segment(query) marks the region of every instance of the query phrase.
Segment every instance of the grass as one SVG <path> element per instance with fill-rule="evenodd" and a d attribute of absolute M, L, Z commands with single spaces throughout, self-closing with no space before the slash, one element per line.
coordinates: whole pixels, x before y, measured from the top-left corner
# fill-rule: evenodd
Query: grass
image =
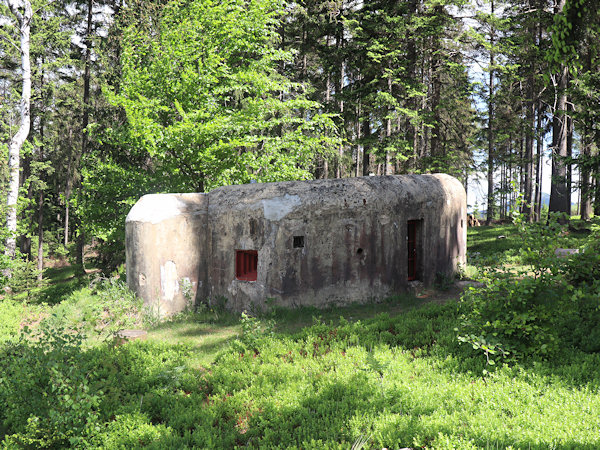
<path fill-rule="evenodd" d="M 238 337 L 241 331 L 239 321 L 232 322 L 233 315 L 218 319 L 209 319 L 205 322 L 199 320 L 199 318 L 186 316 L 178 320 L 164 323 L 150 329 L 148 333 L 148 341 L 155 343 L 169 342 L 175 344 L 181 344 L 190 350 L 188 364 L 191 367 L 209 366 L 214 360 L 217 354 L 227 348 L 231 341 Z"/>
<path fill-rule="evenodd" d="M 237 315 L 206 310 L 184 314 L 148 329 L 148 340 L 117 347 L 97 341 L 75 355 L 92 392 L 103 391 L 93 416 L 99 422 L 85 439 L 85 448 L 230 448 L 245 446 L 257 448 L 350 448 L 354 443 L 364 442 L 364 448 L 540 448 L 600 448 L 600 354 L 565 350 L 553 361 L 526 361 L 486 372 L 485 358 L 457 340 L 454 329 L 459 319 L 458 290 L 445 292 L 425 291 L 420 297 L 402 296 L 381 303 L 326 309 L 278 310 L 259 318 L 240 319 Z M 73 269 L 46 271 L 51 280 L 37 292 L 43 298 L 57 297 L 43 308 L 47 315 L 58 312 L 77 321 L 86 315 L 104 314 L 93 306 L 124 294 L 117 286 L 89 290 L 89 280 L 77 278 Z M 519 264 L 516 248 L 520 241 L 513 225 L 469 228 L 469 254 L 477 253 L 475 268 L 494 261 Z M 19 382 L 19 361 L 11 366 L 11 354 L 0 360 L 4 381 L 13 379 L 16 392 L 4 390 L 0 382 L 0 397 L 10 394 L 12 399 L 57 396 L 55 390 L 41 386 L 18 393 L 29 385 Z M 0 303 L 0 318 L 6 318 L 0 335 L 18 326 L 24 315 L 40 306 L 5 301 Z M 16 407 L 9 401 L 0 419 L 16 416 Z M 571 232 L 570 243 L 575 247 L 588 232 Z M 33 353 L 40 359 L 38 371 L 48 370 L 45 353 Z M 3 432 L 27 432 L 13 426 Z M 62 405 L 62 400 L 54 400 L 50 405 Z M 70 408 L 61 415 L 69 418 Z M 35 410 L 41 418 L 45 411 Z"/>
<path fill-rule="evenodd" d="M 90 281 L 90 276 L 82 276 L 82 270 L 80 265 L 71 265 L 58 268 L 49 268 L 44 270 L 43 276 L 44 282 L 39 286 L 36 282 L 32 281 L 32 287 L 22 292 L 15 294 L 12 298 L 18 301 L 24 301 L 30 303 L 55 305 L 60 303 L 77 290 L 87 285 Z"/>
<path fill-rule="evenodd" d="M 203 312 L 182 314 L 170 320 L 149 328 L 147 340 L 154 343 L 167 342 L 185 345 L 193 350 L 190 359 L 191 366 L 209 366 L 219 353 L 230 345 L 233 340 L 240 337 L 242 331 L 239 315 L 224 312 L 204 311 Z M 449 299 L 457 299 L 459 290 L 453 289 L 446 292 L 437 292 L 433 290 L 427 290 L 420 294 L 420 298 L 408 295 L 393 297 L 379 303 L 355 304 L 343 307 L 334 307 L 323 309 L 304 307 L 292 310 L 286 309 L 279 309 L 267 314 L 262 319 L 274 321 L 274 330 L 278 335 L 292 336 L 311 326 L 317 321 L 334 325 L 343 320 L 355 322 L 371 318 L 383 312 L 395 316 L 432 302 L 441 304 Z"/>
<path fill-rule="evenodd" d="M 598 355 L 566 354 L 560 362 L 502 366 L 494 373 L 483 376 L 483 361 L 458 344 L 453 331 L 458 312 L 453 302 L 442 305 L 432 302 L 420 307 L 406 308 L 399 315 L 381 314 L 354 322 L 339 320 L 334 325 L 319 321 L 292 334 L 287 332 L 241 337 L 230 345 L 221 345 L 214 362 L 201 361 L 215 349 L 197 346 L 196 336 L 214 332 L 230 342 L 239 330 L 222 315 L 212 323 L 173 322 L 155 328 L 152 339 L 115 348 L 101 346 L 85 351 L 82 360 L 90 359 L 96 369 L 89 374 L 91 384 L 104 379 L 105 402 L 99 406 L 109 426 L 88 445 L 107 448 L 139 446 L 142 441 L 152 448 L 233 448 L 240 445 L 256 448 L 349 448 L 362 436 L 368 448 L 533 448 L 598 448 L 600 444 L 600 359 Z M 158 343 L 161 331 L 178 338 L 178 343 Z M 122 422 L 135 422 L 135 427 L 127 428 Z"/>
<path fill-rule="evenodd" d="M 476 276 L 478 269 L 489 266 L 499 266 L 525 269 L 520 256 L 520 250 L 523 244 L 523 239 L 515 225 L 511 224 L 473 227 L 468 229 L 467 241 L 468 253 L 468 262 L 467 271 L 470 276 Z M 578 220 L 572 220 L 564 235 L 560 236 L 559 245 L 564 248 L 579 248 L 588 236 L 593 225 L 600 225 L 600 217 L 596 217 L 590 222 Z"/>

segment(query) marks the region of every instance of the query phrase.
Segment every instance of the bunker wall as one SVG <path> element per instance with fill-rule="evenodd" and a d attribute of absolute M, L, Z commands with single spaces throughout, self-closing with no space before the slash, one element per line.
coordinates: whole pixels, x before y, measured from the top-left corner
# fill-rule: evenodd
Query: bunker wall
<path fill-rule="evenodd" d="M 439 275 L 452 276 L 460 264 L 466 264 L 466 194 L 459 181 L 446 174 L 374 177 L 242 185 L 222 187 L 207 194 L 165 194 L 144 196 L 132 209 L 126 221 L 128 285 L 150 305 L 155 305 L 164 315 L 180 311 L 186 306 L 182 282 L 188 280 L 192 299 L 225 302 L 227 308 L 238 311 L 264 307 L 267 301 L 285 307 L 312 305 L 319 307 L 366 301 L 405 292 L 412 278 L 430 286 Z M 254 263 L 253 277 L 239 277 L 239 253 L 247 253 Z M 415 253 L 412 263 L 407 255 Z"/>
<path fill-rule="evenodd" d="M 210 298 L 227 298 L 229 308 L 240 310 L 264 306 L 266 298 L 280 306 L 293 307 L 304 305 L 323 306 L 367 301 L 403 292 L 408 288 L 407 222 L 417 222 L 419 254 L 417 260 L 416 279 L 432 285 L 438 273 L 451 277 L 459 262 L 464 262 L 466 238 L 466 201 L 463 186 L 452 177 L 437 175 L 432 176 L 373 177 L 264 185 L 230 186 L 211 192 L 209 208 L 211 263 L 209 270 Z M 236 279 L 235 252 L 240 250 L 255 250 L 258 255 L 256 281 Z"/>
<path fill-rule="evenodd" d="M 208 257 L 206 241 L 208 197 L 204 194 L 155 194 L 144 196 L 132 209 L 126 218 L 126 261 L 128 286 L 161 316 L 180 312 L 199 298 L 206 299 L 206 265 Z"/>

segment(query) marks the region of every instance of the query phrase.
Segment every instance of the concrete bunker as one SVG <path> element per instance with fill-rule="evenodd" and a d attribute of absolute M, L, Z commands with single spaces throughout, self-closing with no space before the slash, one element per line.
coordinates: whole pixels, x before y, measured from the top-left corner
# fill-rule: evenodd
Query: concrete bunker
<path fill-rule="evenodd" d="M 126 219 L 127 284 L 150 305 L 164 314 L 179 312 L 186 306 L 187 298 L 197 302 L 209 300 L 226 299 L 227 308 L 238 311 L 263 307 L 268 298 L 278 306 L 291 307 L 310 305 L 321 307 L 367 301 L 405 292 L 411 281 L 418 280 L 429 286 L 439 274 L 450 276 L 466 261 L 466 194 L 460 182 L 447 174 L 370 177 L 225 186 L 206 194 L 153 194 L 142 197 L 131 210 Z"/>

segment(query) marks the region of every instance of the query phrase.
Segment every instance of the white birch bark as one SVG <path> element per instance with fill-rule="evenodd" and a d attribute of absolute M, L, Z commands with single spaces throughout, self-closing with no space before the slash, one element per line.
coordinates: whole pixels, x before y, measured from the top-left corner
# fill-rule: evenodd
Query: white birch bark
<path fill-rule="evenodd" d="M 16 251 L 17 205 L 20 170 L 20 151 L 30 131 L 30 108 L 31 86 L 30 47 L 30 27 L 32 15 L 32 9 L 29 0 L 4 0 L 17 20 L 20 34 L 20 44 L 22 79 L 22 92 L 20 106 L 20 125 L 16 134 L 12 137 L 9 148 L 8 166 L 9 170 L 9 186 L 7 198 L 7 216 L 6 221 L 9 235 L 6 241 L 5 254 L 14 259 Z"/>

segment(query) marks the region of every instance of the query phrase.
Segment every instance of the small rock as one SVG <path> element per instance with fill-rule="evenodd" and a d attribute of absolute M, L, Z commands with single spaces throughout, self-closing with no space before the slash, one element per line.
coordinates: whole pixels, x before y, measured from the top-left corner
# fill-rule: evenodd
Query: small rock
<path fill-rule="evenodd" d="M 136 340 L 146 340 L 147 336 L 147 331 L 143 330 L 121 330 L 116 333 L 115 338 L 115 345 L 122 345 L 128 342 Z"/>
<path fill-rule="evenodd" d="M 468 280 L 460 280 L 462 281 L 458 281 L 454 284 L 461 289 L 465 289 L 471 287 L 477 288 L 481 288 L 485 286 L 485 284 L 480 282 Z"/>
<path fill-rule="evenodd" d="M 554 255 L 560 258 L 565 258 L 573 254 L 577 254 L 579 253 L 579 249 L 558 248 L 554 251 Z"/>

